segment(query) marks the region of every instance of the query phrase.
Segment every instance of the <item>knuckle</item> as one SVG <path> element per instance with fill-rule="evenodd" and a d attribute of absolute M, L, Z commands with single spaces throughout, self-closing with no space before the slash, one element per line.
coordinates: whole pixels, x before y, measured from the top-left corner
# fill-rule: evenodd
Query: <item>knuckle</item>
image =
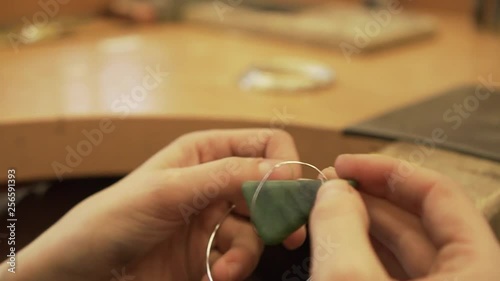
<path fill-rule="evenodd" d="M 194 131 L 186 133 L 178 137 L 176 140 L 181 141 L 191 141 L 200 139 L 205 137 L 206 136 L 210 136 L 216 134 L 216 131 L 218 130 L 212 129 L 208 130 Z"/>
<path fill-rule="evenodd" d="M 195 132 L 191 132 L 179 136 L 172 141 L 172 144 L 183 144 L 183 143 L 191 141 L 193 139 L 194 139 Z"/>
<path fill-rule="evenodd" d="M 276 137 L 282 139 L 293 141 L 293 139 L 292 135 L 288 132 L 282 129 L 276 128 L 277 129 L 273 129 L 274 135 Z"/>

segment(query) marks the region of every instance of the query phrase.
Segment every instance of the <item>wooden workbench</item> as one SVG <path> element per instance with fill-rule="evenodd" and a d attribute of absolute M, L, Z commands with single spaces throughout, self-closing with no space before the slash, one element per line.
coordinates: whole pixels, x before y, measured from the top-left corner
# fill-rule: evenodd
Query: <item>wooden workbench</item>
<path fill-rule="evenodd" d="M 126 173 L 178 135 L 193 130 L 221 127 L 269 126 L 271 120 L 284 111 L 289 115 L 283 126 L 296 136 L 304 159 L 320 166 L 330 164 L 338 153 L 375 151 L 385 145 L 384 141 L 343 136 L 340 132 L 347 125 L 406 104 L 420 100 L 461 84 L 476 82 L 480 75 L 500 76 L 499 56 L 500 38 L 489 33 L 478 33 L 467 15 L 458 14 L 439 14 L 439 34 L 431 39 L 372 53 L 362 53 L 348 62 L 340 51 L 250 34 L 189 24 L 166 24 L 154 26 L 130 26 L 107 20 L 98 20 L 79 28 L 75 34 L 64 39 L 32 46 L 22 46 L 17 53 L 10 47 L 0 48 L 0 75 L 4 86 L 1 92 L 0 152 L 3 157 L 0 168 L 17 167 L 23 180 L 54 178 L 53 161 L 64 163 L 68 146 L 74 148 L 85 137 L 81 131 L 98 128 L 102 118 L 110 118 L 116 127 L 112 134 L 105 134 L 103 141 L 65 177 L 93 176 Z M 305 58 L 322 62 L 337 71 L 337 81 L 330 89 L 303 94 L 262 94 L 245 92 L 238 88 L 238 78 L 251 64 L 277 57 Z M 140 102 L 126 108 L 131 110 L 126 114 L 114 102 L 123 105 L 120 101 L 122 95 L 128 96 L 147 74 L 147 68 L 157 68 L 169 74 Z"/>

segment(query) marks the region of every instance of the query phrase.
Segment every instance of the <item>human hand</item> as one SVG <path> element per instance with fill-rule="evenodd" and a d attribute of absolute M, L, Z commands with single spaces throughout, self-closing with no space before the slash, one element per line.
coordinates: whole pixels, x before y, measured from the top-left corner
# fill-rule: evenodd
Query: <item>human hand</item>
<path fill-rule="evenodd" d="M 119 182 L 83 201 L 31 244 L 18 254 L 23 264 L 15 275 L 18 280 L 113 280 L 112 270 L 121 274 L 123 267 L 127 276 L 136 276 L 143 280 L 207 280 L 205 273 L 205 251 L 209 237 L 215 226 L 232 204 L 237 206 L 235 213 L 228 217 L 218 232 L 215 251 L 211 255 L 212 271 L 215 281 L 242 280 L 250 274 L 257 264 L 263 247 L 247 219 L 241 218 L 248 215 L 241 190 L 242 182 L 249 180 L 259 180 L 280 159 L 297 160 L 298 156 L 292 139 L 288 134 L 278 130 L 247 130 L 207 131 L 188 134 L 176 140 Z M 298 247 L 305 240 L 305 231 L 302 227 L 283 243 L 290 248 Z M 272 178 L 283 179 L 300 176 L 299 167 L 275 172 Z"/>
<path fill-rule="evenodd" d="M 335 162 L 336 175 L 330 170 L 327 176 L 358 180 L 360 192 L 355 191 L 344 180 L 331 180 L 320 188 L 310 219 L 313 255 L 312 279 L 316 281 L 346 280 L 353 281 L 375 280 L 380 281 L 392 280 L 445 281 L 485 281 L 500 280 L 500 247 L 485 219 L 456 184 L 450 179 L 429 170 L 412 166 L 408 163 L 382 156 L 372 155 L 342 155 Z M 326 249 L 318 242 L 327 239 L 334 249 Z M 403 176 L 397 173 L 402 167 L 411 172 Z"/>

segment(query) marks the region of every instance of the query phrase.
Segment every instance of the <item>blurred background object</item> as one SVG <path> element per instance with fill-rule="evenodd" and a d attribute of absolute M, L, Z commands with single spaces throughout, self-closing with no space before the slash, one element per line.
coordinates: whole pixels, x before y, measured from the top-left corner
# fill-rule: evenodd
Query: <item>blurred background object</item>
<path fill-rule="evenodd" d="M 178 0 L 111 0 L 110 9 L 111 13 L 129 18 L 137 22 L 149 22 L 165 20 L 176 20 L 180 18 L 181 14 L 181 6 L 188 1 Z"/>
<path fill-rule="evenodd" d="M 500 30 L 500 0 L 475 0 L 475 19 L 478 27 L 486 29 L 493 30 L 499 32 Z"/>
<path fill-rule="evenodd" d="M 258 91 L 288 93 L 307 92 L 311 93 L 316 90 L 323 89 L 331 85 L 335 77 L 334 71 L 327 66 L 315 62 L 304 60 L 298 60 L 295 58 L 274 58 L 272 60 L 251 66 L 244 74 L 239 83 L 242 89 L 250 91 Z"/>
<path fill-rule="evenodd" d="M 11 30 L 26 29 L 30 26 L 35 26 L 41 30 L 40 36 L 44 38 L 59 38 L 53 35 L 56 29 L 67 29 L 68 20 L 60 28 L 42 26 L 49 22 L 58 21 L 61 17 L 83 18 L 113 15 L 129 19 L 136 22 L 149 22 L 169 20 L 178 20 L 184 18 L 209 23 L 222 23 L 226 26 L 283 36 L 291 37 L 297 40 L 334 44 L 339 41 L 346 41 L 355 32 L 354 27 L 362 27 L 368 21 L 373 19 L 372 15 L 378 10 L 385 10 L 396 3 L 404 6 L 405 10 L 420 10 L 427 14 L 431 11 L 439 10 L 448 12 L 457 11 L 470 13 L 472 18 L 480 27 L 497 30 L 500 23 L 500 0 L 419 1 L 379 0 L 342 0 L 338 1 L 316 0 L 312 1 L 298 0 L 275 0 L 271 1 L 257 0 L 105 0 L 46 0 L 40 1 L 28 0 L 8 1 L 0 12 L 0 25 L 5 30 Z M 375 47 L 397 41 L 401 41 L 430 34 L 435 30 L 434 22 L 429 18 L 406 12 L 402 15 L 394 18 L 395 23 L 382 30 L 380 35 L 367 48 Z M 40 41 L 38 36 L 35 41 Z"/>
<path fill-rule="evenodd" d="M 37 20 L 42 20 L 40 10 L 45 11 L 50 17 L 61 16 L 87 17 L 92 16 L 101 15 L 110 9 L 118 14 L 130 11 L 130 5 L 139 4 L 140 9 L 146 9 L 143 7 L 149 5 L 153 7 L 157 5 L 161 9 L 168 9 L 171 7 L 181 7 L 192 2 L 222 3 L 230 6 L 235 5 L 269 7 L 295 7 L 299 8 L 318 4 L 337 3 L 366 4 L 373 7 L 373 3 L 383 3 L 388 1 L 339 0 L 335 1 L 327 0 L 275 0 L 271 1 L 261 0 L 185 0 L 85 0 L 19 0 L 17 1 L 6 1 L 0 11 L 0 25 L 10 25 L 23 23 L 23 18 L 32 21 L 36 14 Z M 401 1 L 406 8 L 431 11 L 464 12 L 468 12 L 472 15 L 477 3 L 481 3 L 485 1 L 461 0 L 454 1 L 450 0 L 435 1 L 431 0 L 422 0 L 420 1 Z"/>
<path fill-rule="evenodd" d="M 436 28 L 435 22 L 431 17 L 403 11 L 403 7 L 399 4 L 392 6 L 369 9 L 362 6 L 331 4 L 317 5 L 291 12 L 285 12 L 281 10 L 264 10 L 241 6 L 233 10 L 226 7 L 217 7 L 208 1 L 187 7 L 185 17 L 192 21 L 212 24 L 227 28 L 236 28 L 250 31 L 260 34 L 283 37 L 298 41 L 317 44 L 338 49 L 339 43 L 354 52 L 358 49 L 370 50 L 420 38 L 433 34 Z"/>
<path fill-rule="evenodd" d="M 366 49 L 372 49 L 414 39 L 422 38 L 436 31 L 436 21 L 430 17 L 434 11 L 451 12 L 468 12 L 480 28 L 498 30 L 500 23 L 500 0 L 419 1 L 379 0 L 344 0 L 336 1 L 316 0 L 312 1 L 298 0 L 285 1 L 281 0 L 268 1 L 258 0 L 123 0 L 71 0 L 21 0 L 19 1 L 8 1 L 0 12 L 0 25 L 4 33 L 21 30 L 39 30 L 32 40 L 28 38 L 23 39 L 26 43 L 61 38 L 61 34 L 70 32 L 76 19 L 83 19 L 108 15 L 113 15 L 140 23 L 186 19 L 192 21 L 214 24 L 225 27 L 243 29 L 265 34 L 277 35 L 305 42 L 319 43 L 325 45 L 335 45 L 341 42 L 352 44 L 353 38 L 363 36 L 362 40 L 366 40 L 366 33 L 378 34 L 367 43 Z M 401 14 L 387 14 L 395 4 L 405 7 Z M 381 30 L 370 21 L 374 21 L 385 26 Z"/>
<path fill-rule="evenodd" d="M 5 46 L 18 45 L 25 45 L 34 44 L 40 42 L 61 39 L 72 34 L 76 27 L 84 23 L 88 22 L 88 18 L 76 17 L 61 17 L 51 20 L 52 21 L 32 23 L 26 23 L 22 25 L 18 25 L 3 27 L 0 28 L 0 44 Z"/>

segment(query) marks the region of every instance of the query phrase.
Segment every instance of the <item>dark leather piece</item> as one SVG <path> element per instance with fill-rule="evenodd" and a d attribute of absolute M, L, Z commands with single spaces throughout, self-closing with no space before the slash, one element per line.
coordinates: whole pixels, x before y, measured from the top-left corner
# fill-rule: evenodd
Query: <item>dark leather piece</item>
<path fill-rule="evenodd" d="M 500 161 L 500 89 L 492 86 L 500 84 L 495 81 L 487 83 L 488 78 L 483 78 L 484 83 L 473 86 L 467 86 L 451 90 L 442 94 L 421 102 L 401 108 L 351 126 L 346 129 L 344 133 L 394 140 L 408 141 L 428 146 L 430 150 L 434 146 L 460 152 L 495 161 Z"/>

